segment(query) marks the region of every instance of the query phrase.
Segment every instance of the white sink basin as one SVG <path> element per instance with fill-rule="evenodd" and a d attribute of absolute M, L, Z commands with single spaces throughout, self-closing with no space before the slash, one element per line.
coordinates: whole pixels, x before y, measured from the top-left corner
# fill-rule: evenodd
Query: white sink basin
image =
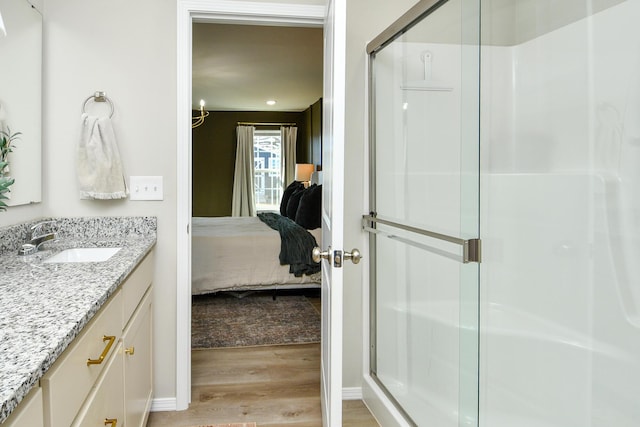
<path fill-rule="evenodd" d="M 102 262 L 107 260 L 120 250 L 122 248 L 73 248 L 64 250 L 50 257 L 43 261 L 45 263 L 58 263 L 81 262 Z"/>

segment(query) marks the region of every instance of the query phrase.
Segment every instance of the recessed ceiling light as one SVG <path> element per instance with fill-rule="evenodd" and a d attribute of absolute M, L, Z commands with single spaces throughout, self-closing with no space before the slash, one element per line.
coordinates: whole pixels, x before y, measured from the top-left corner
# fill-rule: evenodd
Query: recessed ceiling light
<path fill-rule="evenodd" d="M 276 104 L 276 101 L 274 100 L 267 100 L 266 103 L 267 105 L 271 105 L 271 106 Z"/>

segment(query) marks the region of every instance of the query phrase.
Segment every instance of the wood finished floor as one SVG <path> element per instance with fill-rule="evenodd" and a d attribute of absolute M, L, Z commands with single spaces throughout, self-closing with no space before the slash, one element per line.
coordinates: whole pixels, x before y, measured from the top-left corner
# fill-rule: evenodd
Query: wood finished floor
<path fill-rule="evenodd" d="M 197 350 L 192 351 L 192 402 L 188 410 L 176 412 L 155 412 L 150 414 L 147 427 L 184 427 L 217 423 L 256 422 L 258 427 L 314 427 L 321 426 L 320 383 L 320 344 L 307 344 Z M 354 427 L 379 427 L 362 401 L 343 401 L 343 426 Z"/>

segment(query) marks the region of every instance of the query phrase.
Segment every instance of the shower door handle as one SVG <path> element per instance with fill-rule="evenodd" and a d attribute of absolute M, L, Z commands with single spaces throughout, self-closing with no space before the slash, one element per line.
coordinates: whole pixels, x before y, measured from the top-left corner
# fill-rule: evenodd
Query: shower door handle
<path fill-rule="evenodd" d="M 466 264 L 472 262 L 477 263 L 481 263 L 481 240 L 478 238 L 464 239 L 406 225 L 379 218 L 374 215 L 363 215 L 362 220 L 362 229 L 370 233 L 384 235 L 390 239 L 400 241 L 415 247 L 421 248 L 445 257 L 459 261 Z M 376 222 L 397 229 L 434 239 L 451 243 L 458 245 L 462 248 L 462 255 L 453 254 L 441 249 L 433 247 L 406 237 L 399 236 L 386 231 L 382 231 L 375 227 Z"/>

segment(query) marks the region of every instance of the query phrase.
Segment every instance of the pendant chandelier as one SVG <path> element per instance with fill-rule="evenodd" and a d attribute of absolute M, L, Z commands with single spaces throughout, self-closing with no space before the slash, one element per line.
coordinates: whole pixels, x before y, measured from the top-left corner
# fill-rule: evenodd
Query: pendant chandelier
<path fill-rule="evenodd" d="M 204 123 L 205 119 L 209 114 L 209 112 L 205 110 L 204 109 L 205 101 L 201 99 L 200 102 L 200 112 L 199 116 L 193 117 L 192 118 L 192 128 L 196 128 Z"/>

